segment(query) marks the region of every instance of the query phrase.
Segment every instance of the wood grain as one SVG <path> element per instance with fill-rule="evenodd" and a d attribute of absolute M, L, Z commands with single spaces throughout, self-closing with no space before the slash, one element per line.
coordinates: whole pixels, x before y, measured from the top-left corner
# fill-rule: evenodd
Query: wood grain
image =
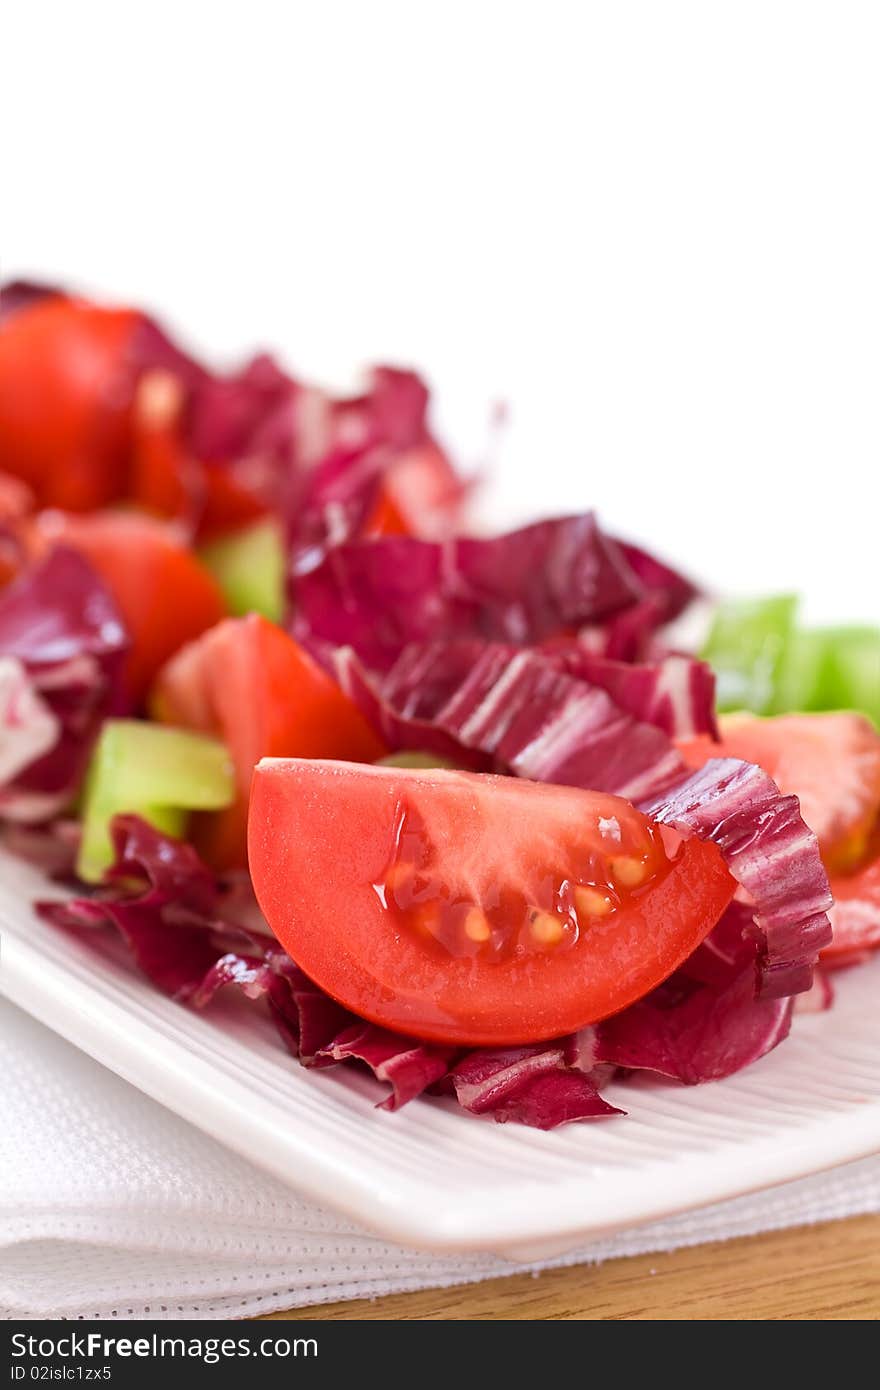
<path fill-rule="evenodd" d="M 880 1317 L 880 1216 L 867 1216 L 817 1227 L 801 1228 L 671 1252 L 610 1261 L 601 1266 L 588 1266 L 494 1279 L 481 1284 L 328 1305 L 269 1315 L 275 1320 L 321 1319 L 510 1320 L 873 1320 Z"/>

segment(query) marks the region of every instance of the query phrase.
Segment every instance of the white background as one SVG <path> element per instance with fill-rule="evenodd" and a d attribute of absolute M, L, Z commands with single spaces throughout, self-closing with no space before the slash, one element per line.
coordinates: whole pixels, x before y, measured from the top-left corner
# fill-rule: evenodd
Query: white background
<path fill-rule="evenodd" d="M 880 9 L 872 3 L 512 3 L 189 3 L 26 4 L 5 18 L 2 34 L 0 240 L 3 274 L 41 274 L 154 307 L 217 361 L 231 361 L 257 344 L 273 345 L 301 373 L 341 382 L 370 358 L 421 365 L 436 388 L 438 424 L 469 461 L 483 452 L 491 402 L 507 400 L 513 416 L 484 509 L 496 521 L 595 504 L 613 528 L 644 539 L 721 588 L 803 587 L 813 617 L 878 616 L 878 460 L 880 456 Z"/>

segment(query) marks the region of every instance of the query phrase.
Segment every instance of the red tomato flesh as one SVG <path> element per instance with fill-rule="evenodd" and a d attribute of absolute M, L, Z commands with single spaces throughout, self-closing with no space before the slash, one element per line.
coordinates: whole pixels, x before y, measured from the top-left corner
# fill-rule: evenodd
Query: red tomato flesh
<path fill-rule="evenodd" d="M 107 511 L 80 516 L 48 511 L 37 518 L 34 548 L 61 542 L 82 552 L 101 575 L 117 604 L 133 643 L 125 667 L 127 690 L 135 703 L 140 703 L 157 672 L 180 647 L 218 622 L 227 612 L 222 592 L 211 574 L 165 523 L 135 513 Z"/>
<path fill-rule="evenodd" d="M 103 308 L 72 299 L 50 296 L 12 315 L 0 330 L 0 456 L 3 468 L 29 484 L 41 504 L 80 512 L 101 506 L 124 493 L 130 429 L 130 409 L 135 380 L 128 352 L 141 316 L 133 310 Z"/>
<path fill-rule="evenodd" d="M 722 756 L 740 757 L 760 764 L 776 781 L 782 792 L 797 794 L 805 821 L 816 832 L 835 902 L 830 915 L 834 935 L 832 943 L 821 952 L 821 959 L 842 965 L 880 944 L 880 737 L 867 719 L 855 713 L 819 713 L 762 718 L 744 715 L 727 716 L 720 721 L 721 745 L 701 736 L 678 745 L 689 766 L 700 767 L 708 758 Z"/>
<path fill-rule="evenodd" d="M 340 757 L 373 761 L 387 751 L 351 700 L 287 633 L 256 613 L 242 618 L 226 620 L 180 651 L 160 674 L 151 697 L 151 711 L 160 721 L 220 736 L 227 744 L 236 770 L 237 800 L 228 810 L 196 818 L 193 833 L 201 853 L 216 868 L 242 867 L 247 861 L 246 837 L 248 804 L 254 765 L 265 756 Z"/>
<path fill-rule="evenodd" d="M 525 1043 L 560 1036 L 622 1009 L 668 977 L 717 923 L 735 887 L 715 845 L 686 840 L 669 859 L 659 829 L 627 802 L 614 796 L 508 778 L 453 771 L 369 767 L 343 763 L 265 759 L 254 771 L 249 822 L 249 862 L 256 894 L 270 927 L 293 958 L 324 990 L 357 1014 L 397 1031 L 444 1043 L 478 1045 Z"/>
<path fill-rule="evenodd" d="M 830 914 L 833 931 L 833 942 L 821 952 L 822 960 L 834 964 L 845 964 L 844 957 L 851 957 L 854 962 L 862 958 L 863 954 L 880 946 L 880 855 L 858 873 L 831 877 L 831 887 L 835 902 Z"/>
<path fill-rule="evenodd" d="M 817 835 L 828 872 L 852 870 L 864 859 L 880 810 L 880 737 L 869 720 L 855 713 L 822 713 L 762 718 L 746 715 L 731 715 L 720 719 L 721 745 L 704 736 L 678 743 L 679 749 L 690 767 L 700 767 L 709 758 L 729 756 L 755 762 L 771 775 L 783 792 L 798 795 L 804 819 Z"/>

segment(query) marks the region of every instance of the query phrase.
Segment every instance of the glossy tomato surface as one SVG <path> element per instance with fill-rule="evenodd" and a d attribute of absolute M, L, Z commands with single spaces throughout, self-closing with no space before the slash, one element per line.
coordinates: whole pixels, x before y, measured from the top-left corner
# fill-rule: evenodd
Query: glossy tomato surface
<path fill-rule="evenodd" d="M 833 941 L 822 953 L 822 961 L 842 963 L 849 957 L 856 961 L 861 959 L 864 953 L 880 946 L 880 854 L 857 873 L 832 876 L 830 881 L 834 902 L 830 915 L 833 931 Z"/>
<path fill-rule="evenodd" d="M 104 580 L 116 602 L 132 641 L 125 668 L 128 694 L 138 705 L 159 670 L 181 646 L 221 620 L 226 611 L 223 596 L 214 578 L 167 524 L 133 512 L 106 511 L 81 516 L 56 512 L 43 513 L 36 521 L 34 545 L 38 548 L 57 543 L 68 544 L 86 556 Z"/>
<path fill-rule="evenodd" d="M 104 505 L 124 493 L 130 436 L 130 413 L 135 377 L 129 351 L 142 316 L 132 310 L 104 308 L 59 296 L 48 296 L 9 316 L 0 329 L 0 457 L 3 469 L 28 483 L 40 503 L 79 512 Z"/>
<path fill-rule="evenodd" d="M 624 1008 L 666 978 L 712 929 L 731 897 L 734 886 L 716 847 L 694 840 L 681 843 L 670 860 L 657 827 L 620 797 L 488 775 L 272 759 L 259 763 L 253 779 L 249 825 L 249 862 L 257 897 L 272 929 L 289 954 L 328 993 L 365 1019 L 423 1038 L 457 1044 L 521 1043 L 559 1036 Z"/>
<path fill-rule="evenodd" d="M 201 852 L 215 867 L 227 868 L 246 864 L 247 808 L 254 765 L 264 756 L 335 757 L 373 761 L 387 751 L 356 707 L 331 679 L 285 631 L 257 614 L 226 620 L 180 651 L 159 675 L 151 700 L 152 712 L 160 721 L 217 735 L 227 743 L 236 770 L 237 800 L 228 810 L 201 818 L 194 830 Z"/>

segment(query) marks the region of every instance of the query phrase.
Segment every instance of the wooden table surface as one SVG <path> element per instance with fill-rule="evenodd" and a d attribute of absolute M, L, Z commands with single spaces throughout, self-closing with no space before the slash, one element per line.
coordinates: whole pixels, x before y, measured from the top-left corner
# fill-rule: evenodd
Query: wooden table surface
<path fill-rule="evenodd" d="M 667 1253 L 607 1261 L 603 1266 L 581 1266 L 531 1275 L 497 1278 L 481 1284 L 327 1305 L 271 1315 L 274 1320 L 337 1319 L 493 1320 L 498 1319 L 655 1320 L 869 1320 L 880 1318 L 880 1219 L 880 1215 L 773 1233 Z"/>

